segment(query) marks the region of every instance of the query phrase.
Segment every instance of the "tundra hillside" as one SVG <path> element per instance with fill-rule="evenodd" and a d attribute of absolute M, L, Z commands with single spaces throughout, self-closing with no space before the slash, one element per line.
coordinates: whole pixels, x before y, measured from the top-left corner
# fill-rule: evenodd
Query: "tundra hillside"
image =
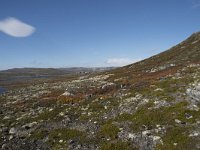
<path fill-rule="evenodd" d="M 14 88 L 8 91 L 0 96 L 0 147 L 4 150 L 33 150 L 37 149 L 46 150 L 51 149 L 55 150 L 59 149 L 80 150 L 162 150 L 177 150 L 200 149 L 200 33 L 195 33 L 181 43 L 162 53 L 142 61 L 120 68 L 99 73 L 76 76 L 67 80 L 56 80 L 53 82 L 41 82 L 35 84 Z"/>

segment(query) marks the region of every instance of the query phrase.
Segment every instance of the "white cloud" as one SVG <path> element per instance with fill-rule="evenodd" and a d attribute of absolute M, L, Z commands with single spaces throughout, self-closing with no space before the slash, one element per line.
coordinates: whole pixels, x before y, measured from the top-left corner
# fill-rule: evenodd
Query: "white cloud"
<path fill-rule="evenodd" d="M 5 20 L 1 20 L 0 23 L 0 31 L 14 37 L 26 37 L 31 35 L 35 30 L 35 28 L 30 25 L 27 24 L 15 18 L 6 18 Z"/>
<path fill-rule="evenodd" d="M 136 60 L 132 60 L 128 58 L 109 58 L 106 62 L 107 65 L 112 66 L 123 66 L 134 63 L 138 61 L 140 60 L 138 59 Z"/>

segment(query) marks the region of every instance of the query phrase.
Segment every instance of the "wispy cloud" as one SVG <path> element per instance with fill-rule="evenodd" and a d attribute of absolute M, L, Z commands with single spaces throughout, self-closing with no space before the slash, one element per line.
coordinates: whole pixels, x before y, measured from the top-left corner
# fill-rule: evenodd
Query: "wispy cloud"
<path fill-rule="evenodd" d="M 192 0 L 192 7 L 195 8 L 199 8 L 200 6 L 200 0 Z"/>
<path fill-rule="evenodd" d="M 3 20 L 0 20 L 0 31 L 11 36 L 16 37 L 26 37 L 31 35 L 35 30 L 35 28 L 34 27 L 23 22 L 15 18 L 10 18 L 12 17 L 8 18 L 7 18 Z"/>
<path fill-rule="evenodd" d="M 140 60 L 138 59 L 136 60 L 132 60 L 128 58 L 109 58 L 106 62 L 107 65 L 112 66 L 123 66 L 136 62 Z"/>
<path fill-rule="evenodd" d="M 31 67 L 40 67 L 44 65 L 45 65 L 45 64 L 39 61 L 33 60 L 35 61 L 31 61 L 30 63 Z"/>

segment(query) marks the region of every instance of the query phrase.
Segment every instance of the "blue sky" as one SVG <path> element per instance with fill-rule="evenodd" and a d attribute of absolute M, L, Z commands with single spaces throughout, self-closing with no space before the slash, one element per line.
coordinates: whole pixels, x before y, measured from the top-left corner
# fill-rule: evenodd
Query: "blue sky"
<path fill-rule="evenodd" d="M 143 59 L 163 51 L 180 42 L 194 32 L 200 31 L 200 0 L 0 0 L 0 23 L 11 17 L 20 21 L 34 28 L 34 32 L 32 32 L 26 36 L 22 37 L 18 37 L 7 34 L 0 28 L 0 70 L 17 67 L 73 67 L 78 66 L 88 67 L 101 66 L 118 66 L 127 64 L 139 60 Z"/>

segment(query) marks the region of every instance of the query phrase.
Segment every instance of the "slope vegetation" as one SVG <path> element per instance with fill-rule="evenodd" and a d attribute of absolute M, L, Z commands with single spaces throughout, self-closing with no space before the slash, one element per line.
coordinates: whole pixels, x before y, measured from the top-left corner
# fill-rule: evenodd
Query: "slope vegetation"
<path fill-rule="evenodd" d="M 167 51 L 140 62 L 112 70 L 96 74 L 90 74 L 66 80 L 36 84 L 11 90 L 0 96 L 0 145 L 2 149 L 45 149 L 96 150 L 100 149 L 105 150 L 131 150 L 135 149 L 148 150 L 177 150 L 200 149 L 200 50 L 200 33 L 196 33 L 181 43 Z"/>

